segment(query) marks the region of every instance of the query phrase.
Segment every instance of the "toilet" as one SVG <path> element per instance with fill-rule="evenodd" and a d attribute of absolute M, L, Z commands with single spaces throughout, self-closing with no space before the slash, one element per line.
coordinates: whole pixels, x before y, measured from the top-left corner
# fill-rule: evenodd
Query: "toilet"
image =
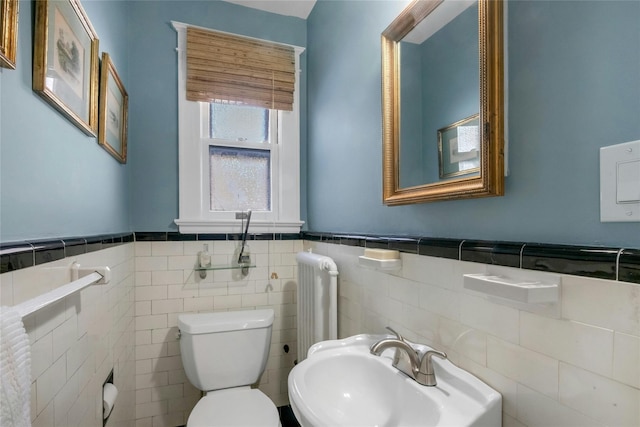
<path fill-rule="evenodd" d="M 281 427 L 277 407 L 261 390 L 251 388 L 258 380 L 266 367 L 271 341 L 271 335 L 274 313 L 272 309 L 243 311 L 190 314 L 178 315 L 178 325 L 180 332 L 180 346 L 183 365 L 188 379 L 196 387 L 205 392 L 205 396 L 200 399 L 189 416 L 186 427 L 248 426 Z"/>

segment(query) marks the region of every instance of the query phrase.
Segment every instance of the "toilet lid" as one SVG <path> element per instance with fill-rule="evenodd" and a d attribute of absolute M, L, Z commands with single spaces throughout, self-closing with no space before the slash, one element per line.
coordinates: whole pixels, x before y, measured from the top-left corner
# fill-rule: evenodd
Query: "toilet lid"
<path fill-rule="evenodd" d="M 240 389 L 229 389 L 210 392 L 198 402 L 189 416 L 186 427 L 244 426 L 248 427 L 261 426 L 276 427 L 280 425 L 278 410 L 270 399 L 258 389 L 244 388 Z"/>

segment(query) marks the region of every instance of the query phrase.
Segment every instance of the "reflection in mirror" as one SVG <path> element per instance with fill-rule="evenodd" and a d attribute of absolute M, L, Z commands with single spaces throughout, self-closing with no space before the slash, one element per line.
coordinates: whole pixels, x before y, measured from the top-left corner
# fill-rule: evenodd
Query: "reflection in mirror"
<path fill-rule="evenodd" d="M 444 159 L 439 155 L 438 130 L 449 127 L 462 119 L 479 113 L 480 101 L 478 66 L 479 62 L 478 41 L 478 13 L 477 2 L 445 1 L 401 40 L 398 54 L 400 58 L 401 105 L 400 154 L 400 187 L 416 186 L 463 174 L 441 176 L 439 166 Z M 477 158 L 480 135 L 476 133 L 477 140 L 465 142 L 474 147 Z M 464 166 L 453 163 L 450 168 Z M 448 15 L 444 16 L 438 11 L 446 11 Z M 474 171 L 479 175 L 478 163 Z M 469 170 L 474 168 L 465 167 L 462 171 Z M 442 26 L 444 20 L 449 21 Z M 428 17 L 440 18 L 435 20 Z"/>
<path fill-rule="evenodd" d="M 503 195 L 503 127 L 502 2 L 494 0 L 415 0 L 395 19 L 382 35 L 383 84 L 383 198 L 386 204 L 393 205 L 459 198 Z"/>

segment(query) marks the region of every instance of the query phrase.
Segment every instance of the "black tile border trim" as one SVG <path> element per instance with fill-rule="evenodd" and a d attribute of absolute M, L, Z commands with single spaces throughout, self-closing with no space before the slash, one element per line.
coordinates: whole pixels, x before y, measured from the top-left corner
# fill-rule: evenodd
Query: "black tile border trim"
<path fill-rule="evenodd" d="M 46 240 L 34 240 L 19 242 L 0 243 L 0 273 L 5 273 L 50 262 L 117 246 L 128 243 L 134 242 L 134 233 L 118 233 L 84 237 L 69 237 Z"/>
<path fill-rule="evenodd" d="M 397 249 L 401 252 L 465 261 L 573 275 L 621 281 L 640 284 L 640 248 L 621 248 L 548 244 L 517 242 L 470 240 L 431 237 L 366 235 L 354 237 L 354 235 L 323 232 L 301 232 L 302 240 L 357 246 L 368 248 Z"/>
<path fill-rule="evenodd" d="M 350 233 L 306 232 L 298 233 L 271 233 L 249 234 L 247 240 L 303 240 L 367 248 L 394 249 L 401 252 L 457 260 L 543 271 L 621 281 L 640 284 L 640 248 L 620 248 L 495 241 L 469 240 L 415 236 L 355 235 Z M 181 234 L 177 232 L 130 232 L 83 237 L 74 237 L 16 242 L 0 243 L 0 273 L 8 272 L 132 242 L 239 240 L 239 234 Z"/>

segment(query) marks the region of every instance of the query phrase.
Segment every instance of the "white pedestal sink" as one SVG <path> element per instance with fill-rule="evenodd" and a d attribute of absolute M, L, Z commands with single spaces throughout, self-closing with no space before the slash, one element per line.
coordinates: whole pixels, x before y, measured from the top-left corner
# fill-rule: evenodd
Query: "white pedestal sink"
<path fill-rule="evenodd" d="M 501 427 L 501 395 L 477 378 L 446 360 L 434 360 L 434 368 L 438 384 L 434 387 L 423 386 L 392 366 L 393 350 L 387 350 L 380 356 L 370 355 L 369 346 L 387 336 L 381 335 L 358 335 L 341 340 L 324 341 L 315 345 L 309 350 L 308 357 L 291 371 L 288 380 L 290 402 L 295 415 L 302 427 L 339 426 L 418 426 L 422 427 L 441 426 L 463 427 L 468 426 Z"/>

